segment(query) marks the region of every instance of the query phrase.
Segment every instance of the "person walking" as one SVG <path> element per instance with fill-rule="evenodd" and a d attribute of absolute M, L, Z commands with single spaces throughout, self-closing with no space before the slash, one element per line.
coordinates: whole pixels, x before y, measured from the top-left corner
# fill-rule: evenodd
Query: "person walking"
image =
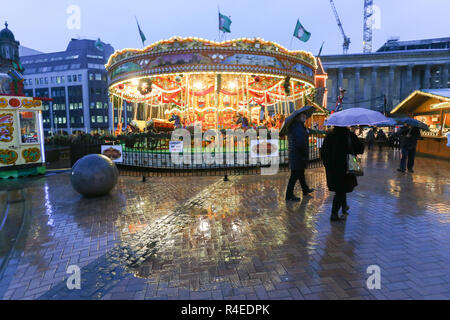
<path fill-rule="evenodd" d="M 303 195 L 307 195 L 315 191 L 306 184 L 305 171 L 308 162 L 309 154 L 309 133 L 304 124 L 307 118 L 306 113 L 301 113 L 295 117 L 295 118 L 288 130 L 288 151 L 289 165 L 291 172 L 287 187 L 286 196 L 286 201 L 300 201 L 300 199 L 294 195 L 294 188 L 297 181 L 299 179 L 303 191 Z"/>
<path fill-rule="evenodd" d="M 400 168 L 397 169 L 397 171 L 402 172 L 406 172 L 406 167 L 410 173 L 414 172 L 413 169 L 414 163 L 417 144 L 417 140 L 421 139 L 420 131 L 417 127 L 406 124 L 399 130 L 398 134 L 400 141 L 401 155 Z"/>
<path fill-rule="evenodd" d="M 372 149 L 375 142 L 375 133 L 376 133 L 374 128 L 371 128 L 367 134 L 366 136 L 366 140 L 368 148 L 368 150 L 370 150 Z"/>
<path fill-rule="evenodd" d="M 321 151 L 321 157 L 325 168 L 327 184 L 329 190 L 335 192 L 332 206 L 331 221 L 338 221 L 345 218 L 339 217 L 338 213 L 341 207 L 344 216 L 348 215 L 348 208 L 346 194 L 352 192 L 357 185 L 357 179 L 355 175 L 347 174 L 347 155 L 351 153 L 360 154 L 364 153 L 364 145 L 355 134 L 345 127 L 336 127 L 329 133 L 328 133 L 324 140 Z"/>
<path fill-rule="evenodd" d="M 379 151 L 382 151 L 383 145 L 386 144 L 387 139 L 386 135 L 382 129 L 379 129 L 377 133 L 377 135 L 376 139 L 378 143 L 379 149 Z"/>

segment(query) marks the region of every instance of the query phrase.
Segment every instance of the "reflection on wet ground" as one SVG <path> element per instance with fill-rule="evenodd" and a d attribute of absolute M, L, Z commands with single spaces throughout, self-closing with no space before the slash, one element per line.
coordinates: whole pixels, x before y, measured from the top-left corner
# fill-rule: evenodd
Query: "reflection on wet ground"
<path fill-rule="evenodd" d="M 310 170 L 306 177 L 317 192 L 298 203 L 285 203 L 284 196 L 288 173 L 267 176 L 253 175 L 231 177 L 227 183 L 219 177 L 161 177 L 148 179 L 145 183 L 136 178 L 121 177 L 118 186 L 110 195 L 95 199 L 84 199 L 71 188 L 68 174 L 61 174 L 31 181 L 27 188 L 32 207 L 32 220 L 22 258 L 17 266 L 10 266 L 0 284 L 3 299 L 326 299 L 386 299 L 450 298 L 449 256 L 450 188 L 450 162 L 417 157 L 414 175 L 397 173 L 399 153 L 374 151 L 364 157 L 365 175 L 359 179 L 359 185 L 349 197 L 350 214 L 346 222 L 331 224 L 329 220 L 332 194 L 327 190 L 323 168 Z M 66 289 L 67 267 L 74 264 L 81 266 L 82 290 Z M 368 290 L 366 284 L 368 266 L 376 264 L 381 268 L 381 290 Z"/>

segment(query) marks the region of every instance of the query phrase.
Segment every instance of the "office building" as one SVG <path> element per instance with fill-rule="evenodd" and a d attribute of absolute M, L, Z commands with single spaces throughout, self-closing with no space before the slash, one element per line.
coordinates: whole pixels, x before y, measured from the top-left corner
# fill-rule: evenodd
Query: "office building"
<path fill-rule="evenodd" d="M 321 60 L 328 75 L 327 85 L 328 93 L 328 108 L 333 109 L 336 104 L 336 99 L 339 94 L 339 88 L 347 89 L 343 102 L 344 109 L 354 107 L 362 107 L 380 111 L 384 111 L 384 106 L 389 111 L 416 89 L 430 89 L 449 88 L 450 44 L 450 38 L 433 39 L 410 41 L 399 41 L 399 39 L 392 39 L 386 42 L 377 52 L 369 53 L 321 56 Z"/>
<path fill-rule="evenodd" d="M 27 48 L 21 48 L 21 61 L 24 68 L 24 92 L 26 96 L 49 97 L 53 100 L 44 102 L 43 119 L 44 130 L 46 135 L 57 132 L 70 134 L 82 131 L 104 133 L 112 130 L 112 115 L 108 95 L 108 83 L 107 74 L 104 66 L 114 50 L 112 46 L 99 40 L 77 39 L 71 39 L 65 51 L 50 53 L 40 53 L 35 50 Z"/>

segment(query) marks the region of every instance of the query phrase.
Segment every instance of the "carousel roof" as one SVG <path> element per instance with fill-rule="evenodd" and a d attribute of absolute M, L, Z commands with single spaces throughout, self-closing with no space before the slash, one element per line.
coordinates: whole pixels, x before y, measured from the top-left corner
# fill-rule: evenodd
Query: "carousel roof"
<path fill-rule="evenodd" d="M 316 70 L 317 66 L 315 57 L 309 52 L 301 50 L 292 51 L 275 42 L 267 41 L 260 38 L 241 38 L 218 42 L 200 38 L 190 37 L 178 37 L 176 36 L 169 39 L 158 41 L 142 49 L 128 48 L 118 50 L 113 54 L 110 57 L 106 66 L 107 69 L 119 61 L 128 57 L 152 52 L 168 52 L 179 51 L 185 49 L 215 49 L 220 48 L 241 49 L 245 49 L 256 52 L 257 51 L 265 51 L 284 54 L 299 58 L 312 65 Z"/>
<path fill-rule="evenodd" d="M 196 38 L 188 38 L 174 37 L 167 40 L 159 41 L 142 49 L 125 49 L 116 51 L 110 58 L 106 66 L 112 85 L 125 82 L 135 78 L 150 77 L 189 73 L 228 73 L 278 77 L 283 78 L 288 77 L 308 83 L 313 85 L 315 76 L 318 66 L 316 59 L 311 53 L 304 51 L 291 51 L 276 43 L 257 38 L 250 39 L 244 38 L 221 42 L 217 42 Z"/>

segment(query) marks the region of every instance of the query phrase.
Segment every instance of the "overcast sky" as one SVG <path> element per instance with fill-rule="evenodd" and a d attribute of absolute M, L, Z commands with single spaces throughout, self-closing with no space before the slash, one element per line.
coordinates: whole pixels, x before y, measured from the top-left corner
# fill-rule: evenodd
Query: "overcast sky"
<path fill-rule="evenodd" d="M 231 33 L 226 35 L 226 39 L 245 37 L 258 37 L 276 42 L 288 48 L 297 50 L 301 49 L 309 51 L 316 55 L 323 41 L 325 42 L 322 54 L 342 54 L 342 36 L 338 28 L 329 0 L 175 0 L 50 0 L 32 0 L 10 1 L 2 0 L 0 15 L 0 21 L 7 21 L 16 38 L 22 45 L 44 52 L 64 51 L 71 37 L 96 39 L 100 37 L 102 41 L 109 43 L 116 49 L 142 47 L 135 20 L 135 14 L 147 39 L 145 45 L 174 36 L 192 36 L 214 40 L 218 40 L 218 4 L 222 13 L 232 18 Z M 375 23 L 377 29 L 373 30 L 373 51 L 376 51 L 390 36 L 399 36 L 401 40 L 408 40 L 445 37 L 450 37 L 450 0 L 374 0 L 380 18 Z M 351 40 L 349 52 L 362 52 L 363 26 L 363 0 L 334 0 L 346 34 Z M 80 29 L 68 29 L 67 21 L 71 15 L 66 12 L 70 5 L 77 5 L 80 9 Z M 291 41 L 297 18 L 312 35 L 307 43 L 295 39 Z"/>

